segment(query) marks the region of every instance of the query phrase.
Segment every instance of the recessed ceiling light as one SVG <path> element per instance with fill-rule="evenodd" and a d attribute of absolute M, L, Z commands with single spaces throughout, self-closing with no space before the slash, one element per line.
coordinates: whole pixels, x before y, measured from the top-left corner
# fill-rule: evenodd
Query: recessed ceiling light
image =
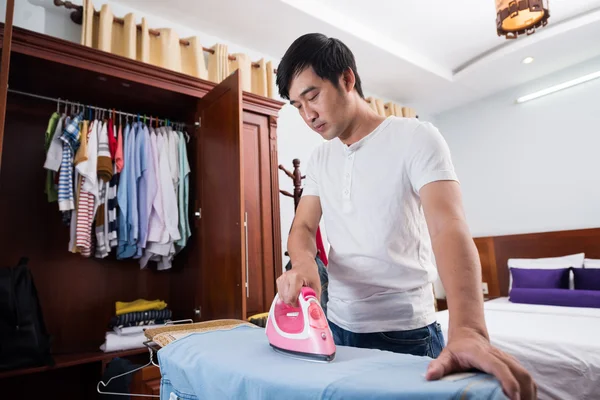
<path fill-rule="evenodd" d="M 533 63 L 534 59 L 533 57 L 527 57 L 521 61 L 523 62 L 521 63 L 528 64 Z"/>

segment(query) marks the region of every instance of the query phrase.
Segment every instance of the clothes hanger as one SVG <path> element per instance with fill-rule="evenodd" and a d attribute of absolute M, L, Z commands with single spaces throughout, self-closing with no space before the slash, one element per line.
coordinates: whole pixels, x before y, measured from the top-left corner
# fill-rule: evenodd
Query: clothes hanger
<path fill-rule="evenodd" d="M 154 362 L 153 353 L 154 355 L 153 349 L 148 345 L 153 341 L 148 341 L 143 344 L 148 348 L 149 352 L 150 359 L 147 364 L 130 371 L 126 372 L 110 378 L 106 383 L 99 381 L 97 385 L 97 392 L 101 394 L 108 395 L 124 396 L 147 397 L 160 398 L 160 395 L 137 394 L 129 393 L 105 392 L 101 390 L 101 385 L 105 388 L 109 385 L 112 380 L 120 378 L 127 375 L 132 374 L 142 369 L 153 365 L 159 368 L 159 365 Z"/>
<path fill-rule="evenodd" d="M 144 368 L 148 367 L 152 365 L 159 368 L 161 367 L 158 364 L 154 362 L 154 353 L 153 348 L 149 345 L 154 342 L 151 340 L 146 341 L 142 344 L 147 347 L 149 351 L 149 362 L 145 365 L 124 373 L 118 375 L 110 378 L 106 383 L 99 381 L 97 385 L 97 392 L 101 394 L 109 395 L 126 396 L 143 397 L 147 397 L 160 398 L 160 395 L 137 394 L 127 393 L 105 392 L 101 391 L 101 385 L 105 388 L 109 385 L 112 380 L 120 378 L 127 375 L 132 374 Z M 193 323 L 193 319 L 187 319 L 185 320 L 169 321 L 164 324 L 164 326 L 186 323 Z"/>

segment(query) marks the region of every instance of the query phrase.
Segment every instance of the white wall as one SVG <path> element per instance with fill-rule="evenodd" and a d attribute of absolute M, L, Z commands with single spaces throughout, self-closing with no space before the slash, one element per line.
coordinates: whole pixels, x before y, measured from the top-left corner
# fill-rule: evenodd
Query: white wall
<path fill-rule="evenodd" d="M 53 5 L 53 0 L 17 0 L 15 4 L 14 25 L 23 28 L 79 43 L 81 32 L 81 26 L 74 23 L 70 20 L 70 11 Z M 278 147 L 279 163 L 292 170 L 292 160 L 298 157 L 301 161 L 301 168 L 306 165 L 311 153 L 322 141 L 320 136 L 307 127 L 294 107 L 286 104 L 281 111 L 278 121 Z M 263 57 L 267 60 L 273 60 L 275 66 L 279 62 L 278 58 L 236 45 L 223 38 L 219 38 L 203 32 L 195 31 L 189 28 L 153 15 L 150 15 L 110 1 L 94 0 L 94 5 L 97 10 L 103 4 L 108 3 L 115 15 L 122 16 L 132 11 L 141 23 L 141 17 L 145 17 L 150 27 L 171 27 L 182 37 L 195 35 L 199 37 L 204 47 L 211 47 L 215 42 L 227 44 L 229 53 L 240 52 L 248 54 L 254 61 Z M 293 199 L 280 195 L 282 247 L 282 254 L 285 253 L 288 234 L 294 215 Z M 293 192 L 292 182 L 283 171 L 279 171 L 280 188 Z M 6 0 L 0 0 L 0 22 L 4 22 Z M 82 4 L 81 0 L 73 0 L 74 4 Z M 283 256 L 283 267 L 287 262 L 287 257 Z M 325 242 L 326 238 L 324 229 L 322 229 Z"/>
<path fill-rule="evenodd" d="M 473 236 L 509 234 L 596 227 L 600 226 L 600 79 L 522 104 L 514 103 L 517 97 L 596 71 L 600 70 L 600 57 L 587 62 L 522 86 L 508 90 L 478 102 L 434 116 L 434 122 L 448 141 L 462 186 L 466 211 Z"/>

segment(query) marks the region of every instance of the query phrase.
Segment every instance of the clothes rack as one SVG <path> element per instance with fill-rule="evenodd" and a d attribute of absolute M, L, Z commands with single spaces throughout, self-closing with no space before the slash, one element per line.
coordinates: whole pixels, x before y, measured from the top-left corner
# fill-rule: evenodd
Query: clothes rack
<path fill-rule="evenodd" d="M 66 99 L 56 98 L 13 89 L 8 88 L 8 92 L 48 101 L 55 102 L 59 104 L 62 103 L 66 105 L 72 105 L 79 106 L 99 111 L 109 112 L 113 112 L 122 116 L 135 118 L 138 117 L 142 117 L 147 118 L 147 115 L 143 114 L 134 114 L 90 105 L 83 104 L 78 102 L 73 102 Z M 161 119 L 151 116 L 150 118 L 154 121 L 162 123 L 168 126 L 183 127 L 187 124 L 180 122 L 176 122 L 169 119 Z"/>

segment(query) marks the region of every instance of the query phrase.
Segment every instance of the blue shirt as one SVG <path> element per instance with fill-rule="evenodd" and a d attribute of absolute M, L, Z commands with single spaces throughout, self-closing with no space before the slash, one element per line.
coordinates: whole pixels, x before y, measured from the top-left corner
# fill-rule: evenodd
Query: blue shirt
<path fill-rule="evenodd" d="M 424 377 L 431 358 L 363 348 L 336 346 L 336 359 L 329 363 L 317 363 L 296 359 L 274 352 L 271 348 L 263 328 L 242 325 L 229 330 L 217 330 L 195 333 L 172 342 L 158 351 L 161 374 L 161 400 L 168 400 L 173 393 L 181 398 L 190 399 L 341 399 L 349 400 L 370 399 L 478 399 L 495 400 L 506 399 L 499 382 L 492 376 L 482 373 L 472 373 L 463 379 L 428 381 Z"/>

